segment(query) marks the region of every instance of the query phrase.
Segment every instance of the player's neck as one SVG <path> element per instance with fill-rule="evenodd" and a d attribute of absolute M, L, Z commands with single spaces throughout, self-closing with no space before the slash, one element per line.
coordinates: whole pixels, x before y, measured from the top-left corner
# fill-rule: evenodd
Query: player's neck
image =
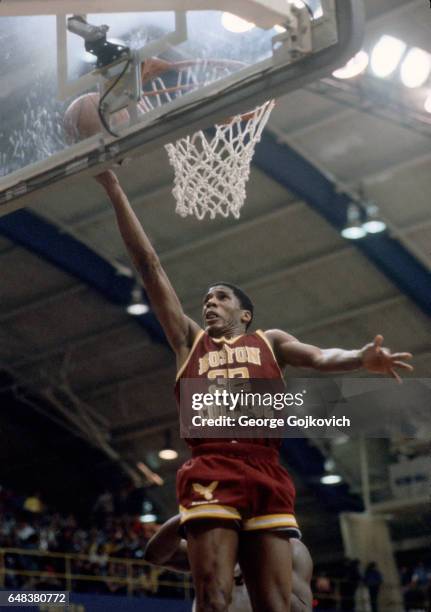
<path fill-rule="evenodd" d="M 222 338 L 231 339 L 240 336 L 245 335 L 247 332 L 244 326 L 239 325 L 235 325 L 221 330 L 214 330 L 214 333 L 210 334 L 213 338 Z"/>

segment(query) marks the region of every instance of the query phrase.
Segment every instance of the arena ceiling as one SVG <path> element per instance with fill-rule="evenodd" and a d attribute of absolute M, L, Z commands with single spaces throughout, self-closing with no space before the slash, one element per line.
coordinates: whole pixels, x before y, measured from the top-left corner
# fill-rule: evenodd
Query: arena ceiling
<path fill-rule="evenodd" d="M 370 75 L 357 86 L 328 79 L 279 99 L 252 168 L 247 200 L 240 220 L 196 221 L 175 216 L 171 172 L 164 149 L 118 169 L 118 175 L 189 315 L 199 321 L 201 296 L 210 282 L 222 279 L 236 283 L 249 292 L 256 304 L 256 326 L 263 329 L 278 327 L 321 347 L 359 348 L 380 332 L 390 348 L 414 352 L 415 377 L 429 377 L 431 362 L 431 283 L 430 124 L 420 109 L 418 92 L 407 95 L 396 83 L 378 82 Z M 173 477 L 187 451 L 178 437 L 176 408 L 173 396 L 174 357 L 159 334 L 150 313 L 138 321 L 128 315 L 118 299 L 118 286 L 130 286 L 131 267 L 105 194 L 94 180 L 77 177 L 64 188 L 60 184 L 34 207 L 0 219 L 1 302 L 0 307 L 0 365 L 15 381 L 14 389 L 19 396 L 44 397 L 54 415 L 116 460 L 125 460 L 130 467 L 142 460 L 167 481 L 158 498 L 174 509 Z M 431 52 L 429 32 L 431 13 L 425 1 L 367 0 L 366 49 L 382 34 L 392 34 Z M 359 192 L 376 201 L 389 229 L 387 236 L 396 244 L 391 268 L 379 245 L 367 249 L 341 238 L 336 217 L 346 204 L 344 193 Z M 359 469 L 351 453 L 318 443 L 325 453 L 339 457 L 340 469 L 354 492 L 360 489 Z M 171 431 L 180 458 L 172 463 L 159 461 L 156 453 L 163 445 L 167 428 Z M 314 495 L 301 487 L 303 520 L 313 514 Z M 388 454 L 387 444 L 374 449 L 381 459 Z M 419 269 L 423 283 L 410 282 Z M 333 195 L 325 201 L 322 189 Z"/>

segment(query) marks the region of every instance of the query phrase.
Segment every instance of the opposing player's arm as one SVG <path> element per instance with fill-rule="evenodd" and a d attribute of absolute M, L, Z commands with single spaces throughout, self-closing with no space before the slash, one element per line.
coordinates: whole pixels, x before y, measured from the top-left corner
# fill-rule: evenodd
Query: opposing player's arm
<path fill-rule="evenodd" d="M 199 330 L 199 326 L 185 315 L 181 304 L 169 280 L 151 243 L 133 210 L 127 197 L 122 189 L 116 176 L 112 171 L 107 171 L 96 177 L 98 182 L 104 187 L 111 201 L 115 211 L 120 232 L 130 255 L 138 272 L 142 278 L 153 309 L 163 329 L 170 344 L 180 361 L 185 357 L 184 353 L 192 344 L 195 337 Z"/>
<path fill-rule="evenodd" d="M 292 561 L 292 585 L 291 612 L 310 612 L 312 608 L 313 597 L 311 587 L 311 582 L 313 571 L 313 561 L 307 547 L 299 540 L 291 539 Z"/>
<path fill-rule="evenodd" d="M 413 367 L 404 361 L 412 358 L 412 354 L 403 352 L 393 353 L 388 349 L 383 347 L 383 339 L 382 335 L 377 335 L 372 342 L 357 350 L 345 350 L 337 348 L 323 349 L 301 342 L 293 336 L 280 330 L 270 330 L 265 333 L 271 343 L 280 368 L 289 365 L 299 367 L 312 368 L 324 372 L 342 372 L 351 371 L 363 368 L 373 373 L 392 375 L 398 382 L 402 382 L 397 370 L 412 371 Z"/>
<path fill-rule="evenodd" d="M 187 553 L 187 547 L 186 542 L 182 540 L 178 532 L 180 523 L 180 516 L 176 515 L 163 524 L 161 528 L 156 533 L 148 542 L 144 554 L 144 560 L 152 564 L 157 565 L 180 572 L 189 572 L 190 570 Z"/>

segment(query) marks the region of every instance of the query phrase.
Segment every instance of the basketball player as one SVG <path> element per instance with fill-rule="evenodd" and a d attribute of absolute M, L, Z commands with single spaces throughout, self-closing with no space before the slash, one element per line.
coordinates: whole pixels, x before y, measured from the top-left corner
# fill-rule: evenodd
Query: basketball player
<path fill-rule="evenodd" d="M 299 530 L 294 515 L 295 490 L 291 478 L 278 461 L 279 439 L 224 440 L 189 439 L 193 457 L 178 471 L 177 488 L 182 524 L 185 528 L 189 561 L 196 593 L 197 612 L 227 612 L 233 585 L 234 568 L 239 557 L 239 526 L 243 533 L 240 563 L 254 612 L 288 612 L 290 604 L 291 550 L 286 538 L 299 536 Z M 253 317 L 253 304 L 246 294 L 237 287 L 221 282 L 210 284 L 203 301 L 203 329 L 187 316 L 148 238 L 134 212 L 114 173 L 108 170 L 98 177 L 113 205 L 122 237 L 133 261 L 142 278 L 153 309 L 176 356 L 178 372 L 177 381 L 177 396 L 181 379 L 244 378 L 282 380 L 282 370 L 287 365 L 311 368 L 324 372 L 350 371 L 364 368 L 372 373 L 387 374 L 400 381 L 398 370 L 413 370 L 404 360 L 411 359 L 410 353 L 393 353 L 382 347 L 383 339 L 380 335 L 359 350 L 323 349 L 302 343 L 291 335 L 278 329 L 247 333 Z"/>
<path fill-rule="evenodd" d="M 150 563 L 176 571 L 189 572 L 190 568 L 187 555 L 187 543 L 179 536 L 180 515 L 176 515 L 167 521 L 152 537 L 146 546 L 144 559 Z M 313 568 L 313 564 L 309 551 L 300 540 L 291 538 L 290 542 L 292 553 L 292 579 L 291 612 L 312 612 L 312 594 L 310 586 Z M 252 612 L 250 600 L 237 565 L 235 570 L 232 600 L 227 612 Z M 243 536 L 240 536 L 239 549 L 239 555 L 241 558 L 241 541 Z M 194 604 L 193 612 L 196 608 Z"/>

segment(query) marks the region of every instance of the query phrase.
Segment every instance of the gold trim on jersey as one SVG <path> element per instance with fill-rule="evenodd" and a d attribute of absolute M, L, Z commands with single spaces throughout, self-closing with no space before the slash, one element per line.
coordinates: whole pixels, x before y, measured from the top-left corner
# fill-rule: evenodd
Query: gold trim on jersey
<path fill-rule="evenodd" d="M 228 344 L 232 344 L 241 338 L 248 335 L 252 335 L 253 334 L 249 334 L 245 333 L 247 334 L 243 334 L 236 336 L 235 336 L 229 339 L 224 336 L 220 337 L 222 338 L 217 338 L 211 337 L 211 340 L 216 343 L 220 343 L 223 342 Z"/>
<path fill-rule="evenodd" d="M 183 506 L 179 506 L 180 516 L 180 523 L 182 524 L 189 520 L 197 518 L 231 519 L 232 520 L 241 520 L 241 516 L 235 508 L 228 506 L 209 504 L 204 504 L 190 508 L 186 508 Z"/>
<path fill-rule="evenodd" d="M 243 530 L 249 531 L 261 529 L 270 529 L 282 527 L 290 527 L 299 529 L 295 516 L 291 514 L 275 514 L 273 515 L 266 515 L 244 520 L 243 523 Z"/>
<path fill-rule="evenodd" d="M 187 357 L 177 372 L 176 377 L 176 381 L 179 381 L 178 380 L 188 364 L 192 356 L 192 355 L 196 348 L 198 343 L 204 334 L 205 332 L 202 328 L 198 333 L 194 341 L 189 353 Z"/>
<path fill-rule="evenodd" d="M 198 343 L 205 333 L 205 330 L 201 329 L 198 333 L 195 339 L 188 355 L 186 359 L 181 366 L 177 372 L 176 377 L 177 382 L 184 371 L 190 360 L 192 355 L 195 350 Z M 273 349 L 268 339 L 265 335 L 265 332 L 259 329 L 253 332 L 262 339 L 265 343 L 270 351 L 272 356 L 279 371 L 281 377 L 283 378 L 283 373 L 279 365 Z M 224 337 L 218 338 L 209 337 L 214 343 L 222 343 L 233 344 L 239 339 L 245 336 L 250 336 L 254 334 L 241 334 L 243 335 L 236 336 L 230 339 Z"/>
<path fill-rule="evenodd" d="M 283 379 L 283 373 L 279 365 L 275 354 L 272 346 L 265 334 L 265 332 L 259 329 L 255 332 L 265 343 L 268 347 L 280 372 L 280 375 Z"/>

